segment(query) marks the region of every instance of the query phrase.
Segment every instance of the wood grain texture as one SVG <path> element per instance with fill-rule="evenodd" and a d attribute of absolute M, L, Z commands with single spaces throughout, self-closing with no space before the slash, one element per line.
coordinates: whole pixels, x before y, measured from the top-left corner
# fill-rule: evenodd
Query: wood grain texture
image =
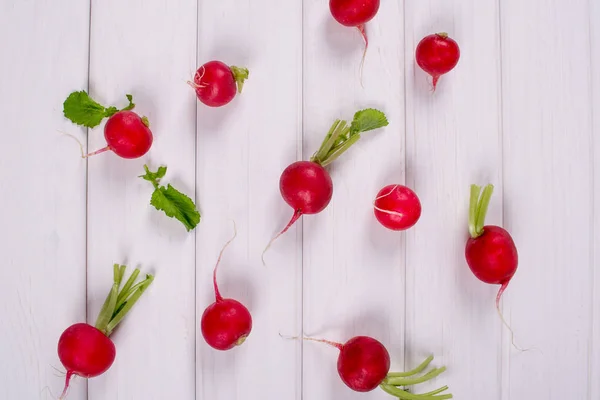
<path fill-rule="evenodd" d="M 385 111 L 390 123 L 388 127 L 363 134 L 362 138 L 328 168 L 333 181 L 334 191 L 330 205 L 320 214 L 303 216 L 304 334 L 344 342 L 356 335 L 369 335 L 381 341 L 389 350 L 394 370 L 403 368 L 404 334 L 404 234 L 384 229 L 375 219 L 372 204 L 379 190 L 389 184 L 404 184 L 404 83 L 402 78 L 403 52 L 402 2 L 383 2 L 378 15 L 365 26 L 370 43 L 365 62 L 362 89 L 359 78 L 359 68 L 364 44 L 357 29 L 345 27 L 336 22 L 331 15 L 326 1 L 304 1 L 304 70 L 303 93 L 304 149 L 302 159 L 308 160 L 318 148 L 335 120 L 340 119 L 351 121 L 355 112 L 361 109 L 372 107 Z M 307 341 L 303 346 L 303 399 L 373 399 L 389 396 L 378 389 L 369 393 L 352 392 L 340 379 L 336 371 L 337 349 Z"/>
<path fill-rule="evenodd" d="M 495 191 L 486 222 L 493 224 L 502 224 L 501 130 L 500 111 L 498 11 L 495 1 L 448 2 L 436 1 L 406 3 L 405 69 L 407 84 L 407 182 L 422 199 L 423 215 L 418 224 L 407 233 L 407 288 L 406 367 L 410 369 L 430 353 L 436 357 L 435 364 L 448 366 L 448 370 L 435 381 L 415 388 L 415 392 L 425 392 L 447 384 L 457 399 L 498 399 L 500 391 L 501 328 L 494 304 L 497 286 L 486 285 L 475 278 L 466 264 L 464 250 L 468 235 L 469 188 L 471 184 L 495 184 Z M 415 48 L 423 37 L 436 32 L 446 32 L 460 45 L 461 55 L 457 68 L 440 78 L 436 92 L 432 92 L 431 78 L 415 64 Z"/>
<path fill-rule="evenodd" d="M 88 202 L 88 297 L 90 322 L 96 317 L 112 281 L 112 263 L 119 262 L 156 274 L 156 279 L 113 336 L 118 352 L 116 362 L 108 373 L 89 382 L 89 399 L 192 399 L 195 391 L 195 283 L 195 232 L 188 233 L 180 222 L 169 218 L 149 205 L 153 186 L 137 177 L 143 173 L 143 164 L 148 162 L 153 169 L 162 164 L 169 166 L 164 181 L 193 197 L 195 190 L 195 101 L 185 82 L 194 66 L 196 50 L 196 0 L 186 0 L 147 2 L 139 1 L 126 2 L 101 0 L 93 2 L 90 71 L 91 95 L 106 104 L 125 105 L 125 93 L 133 94 L 137 112 L 149 118 L 154 136 L 154 143 L 149 153 L 140 159 L 124 160 L 111 153 L 102 154 L 89 159 Z M 104 147 L 103 129 L 99 127 L 90 131 L 89 148 L 94 149 Z"/>
<path fill-rule="evenodd" d="M 3 228 L 0 249 L 2 260 L 0 267 L 0 399 L 52 399 L 59 395 L 64 384 L 64 372 L 57 355 L 57 341 L 63 330 L 73 323 L 85 320 L 85 204 L 86 200 L 85 183 L 86 166 L 79 156 L 77 145 L 57 130 L 66 131 L 81 137 L 84 131 L 73 126 L 62 116 L 62 103 L 73 87 L 86 87 L 87 80 L 89 3 L 74 1 L 64 1 L 64 10 L 59 10 L 52 2 L 0 2 L 0 52 L 3 60 L 0 69 L 0 119 L 2 123 L 0 146 L 4 151 L 0 159 L 0 221 Z M 70 391 L 74 398 L 85 398 L 86 382 L 78 380 Z"/>
<path fill-rule="evenodd" d="M 197 342 L 197 383 L 196 398 L 204 400 L 281 399 L 299 399 L 301 395 L 300 343 L 282 340 L 278 335 L 298 332 L 301 321 L 301 241 L 292 231 L 266 254 L 267 267 L 262 266 L 261 253 L 271 238 L 291 213 L 281 201 L 278 188 L 279 175 L 288 162 L 297 155 L 301 127 L 301 0 L 263 0 L 259 6 L 252 0 L 223 0 L 216 2 L 201 2 L 198 17 L 198 66 L 216 58 L 230 65 L 246 66 L 251 72 L 242 94 L 220 110 L 198 104 L 197 185 L 198 201 L 205 215 L 197 234 L 197 327 L 204 309 L 215 300 L 211 279 L 213 268 L 221 248 L 232 235 L 232 220 L 236 221 L 238 235 L 223 257 L 218 277 L 223 296 L 234 298 L 246 305 L 253 317 L 253 330 L 244 344 L 225 353 L 208 347 L 198 329 Z"/>
<path fill-rule="evenodd" d="M 554 3 L 550 8 L 544 1 L 524 2 L 509 0 L 502 3 L 502 64 L 504 140 L 505 226 L 512 233 L 520 252 L 520 267 L 506 293 L 505 301 L 507 318 L 514 328 L 518 344 L 534 350 L 523 353 L 514 350 L 510 351 L 508 380 L 504 389 L 510 399 L 540 398 L 555 399 L 569 398 L 580 399 L 590 398 L 589 372 L 591 345 L 592 286 L 593 270 L 591 245 L 593 222 L 592 151 L 592 126 L 589 13 L 589 2 Z M 564 386 L 553 382 L 569 382 Z"/>
<path fill-rule="evenodd" d="M 592 328 L 590 332 L 591 348 L 589 360 L 588 381 L 589 389 L 588 400 L 600 398 L 600 379 L 596 378 L 600 375 L 600 76 L 598 72 L 600 68 L 600 22 L 600 3 L 592 1 L 589 3 L 591 8 L 589 13 L 591 62 L 590 72 L 591 80 L 591 95 L 593 108 L 592 113 L 593 123 L 591 137 L 593 148 L 593 160 L 594 164 L 591 183 L 594 190 L 593 195 L 593 218 L 592 243 L 592 257 L 591 261 L 592 273 Z"/>

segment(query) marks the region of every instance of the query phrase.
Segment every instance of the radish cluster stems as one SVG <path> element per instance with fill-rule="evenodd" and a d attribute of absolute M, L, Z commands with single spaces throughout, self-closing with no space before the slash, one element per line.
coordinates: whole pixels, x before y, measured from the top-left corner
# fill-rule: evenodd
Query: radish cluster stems
<path fill-rule="evenodd" d="M 446 367 L 435 368 L 420 376 L 415 376 L 424 371 L 434 358 L 430 356 L 413 370 L 405 372 L 393 372 L 389 373 L 380 386 L 385 392 L 401 400 L 442 400 L 454 398 L 452 394 L 439 394 L 448 389 L 447 385 L 430 392 L 419 394 L 410 393 L 403 387 L 422 383 L 428 381 L 436 377 L 445 371 Z"/>
<path fill-rule="evenodd" d="M 471 185 L 469 215 L 469 233 L 472 238 L 477 238 L 483 234 L 483 229 L 487 212 L 493 191 L 494 185 L 488 184 L 483 190 L 483 194 L 481 186 L 475 185 Z"/>
<path fill-rule="evenodd" d="M 125 265 L 114 264 L 113 269 L 113 285 L 98 316 L 95 327 L 101 331 L 108 337 L 115 328 L 123 319 L 137 301 L 154 280 L 153 276 L 147 274 L 145 279 L 136 284 L 135 282 L 140 272 L 140 269 L 135 269 L 121 290 L 120 288 L 126 269 Z"/>

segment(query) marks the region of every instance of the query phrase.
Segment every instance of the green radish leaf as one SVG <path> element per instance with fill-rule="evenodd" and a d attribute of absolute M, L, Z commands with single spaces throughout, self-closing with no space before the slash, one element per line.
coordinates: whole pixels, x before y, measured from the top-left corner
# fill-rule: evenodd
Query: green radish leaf
<path fill-rule="evenodd" d="M 151 198 L 150 204 L 158 210 L 163 211 L 168 217 L 175 218 L 181 222 L 185 227 L 189 231 L 195 228 L 200 221 L 201 216 L 191 198 L 179 191 L 169 184 L 165 187 L 159 185 L 160 179 L 164 177 L 167 170 L 167 166 L 160 166 L 156 172 L 151 172 L 145 164 L 144 166 L 146 174 L 139 177 L 151 182 L 155 189 Z"/>
<path fill-rule="evenodd" d="M 365 109 L 355 113 L 354 118 L 351 124 L 350 131 L 351 136 L 355 134 L 365 132 L 387 126 L 389 124 L 387 119 L 384 113 L 378 110 L 374 109 Z"/>
<path fill-rule="evenodd" d="M 91 128 L 98 126 L 104 118 L 111 117 L 120 110 L 113 106 L 107 108 L 98 103 L 91 98 L 86 91 L 76 91 L 69 95 L 63 104 L 63 113 L 66 118 L 76 124 Z M 132 95 L 126 94 L 129 104 L 122 110 L 132 110 L 135 106 L 132 100 Z"/>

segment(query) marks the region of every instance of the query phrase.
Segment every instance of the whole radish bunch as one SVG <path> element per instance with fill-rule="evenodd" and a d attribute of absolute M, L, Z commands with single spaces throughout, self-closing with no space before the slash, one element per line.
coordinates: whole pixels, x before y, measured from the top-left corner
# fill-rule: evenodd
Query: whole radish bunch
<path fill-rule="evenodd" d="M 415 225 L 420 217 L 421 213 L 421 204 L 419 199 L 415 192 L 406 186 L 395 184 L 386 186 L 379 191 L 374 202 L 374 213 L 377 220 L 386 228 L 397 231 L 405 230 Z"/>
<path fill-rule="evenodd" d="M 452 394 L 439 394 L 448 389 L 448 385 L 427 393 L 419 394 L 407 392 L 404 387 L 428 381 L 436 377 L 447 369 L 443 367 L 434 369 L 421 376 L 416 376 L 427 368 L 433 359 L 433 355 L 429 357 L 415 369 L 407 372 L 390 372 L 390 358 L 387 350 L 382 343 L 373 338 L 366 336 L 355 336 L 343 344 L 326 340 L 309 338 L 303 339 L 324 343 L 336 348 L 340 351 L 337 362 L 337 371 L 342 381 L 351 389 L 358 392 L 369 392 L 379 387 L 387 393 L 399 399 L 424 400 L 441 400 L 453 398 Z"/>
<path fill-rule="evenodd" d="M 249 77 L 249 73 L 248 69 L 234 66 L 231 67 L 220 61 L 210 61 L 201 66 L 195 73 L 193 82 L 189 80 L 188 84 L 193 87 L 199 100 L 204 104 L 211 107 L 220 107 L 226 105 L 235 97 L 236 93 L 241 93 L 245 80 Z"/>
<path fill-rule="evenodd" d="M 518 264 L 518 252 L 511 235 L 501 227 L 493 225 L 485 225 L 485 219 L 493 191 L 493 185 L 488 185 L 482 190 L 481 186 L 471 185 L 469 219 L 469 231 L 470 237 L 465 246 L 465 255 L 468 265 L 475 276 L 484 283 L 501 285 L 496 297 L 496 308 L 504 324 L 510 329 L 500 311 L 500 303 L 501 297 L 517 270 Z"/>
<path fill-rule="evenodd" d="M 94 101 L 84 90 L 69 94 L 63 105 L 64 116 L 76 124 L 90 128 L 96 127 L 104 118 L 108 118 L 104 128 L 104 133 L 107 144 L 104 148 L 82 156 L 84 158 L 108 151 L 112 151 L 120 157 L 128 159 L 138 158 L 147 153 L 153 142 L 153 137 L 148 119 L 140 116 L 132 111 L 135 105 L 132 101 L 132 95 L 126 95 L 129 105 L 120 110 L 113 106 L 107 108 Z"/>
<path fill-rule="evenodd" d="M 206 342 L 212 347 L 218 350 L 228 350 L 243 343 L 251 332 L 252 328 L 252 318 L 247 308 L 237 300 L 222 297 L 218 288 L 216 277 L 218 267 L 225 249 L 232 242 L 236 235 L 234 231 L 234 236 L 225 244 L 220 253 L 216 264 L 213 271 L 213 283 L 216 301 L 206 308 L 201 318 L 201 328 L 202 334 Z"/>
<path fill-rule="evenodd" d="M 460 50 L 458 44 L 444 32 L 429 35 L 422 39 L 417 46 L 416 51 L 416 61 L 419 66 L 432 77 L 433 90 L 435 90 L 440 76 L 449 72 L 457 65 L 460 57 Z"/>
<path fill-rule="evenodd" d="M 365 42 L 365 46 L 361 64 L 361 76 L 362 74 L 362 68 L 368 47 L 369 43 L 366 31 L 365 24 L 374 18 L 378 11 L 380 6 L 380 0 L 330 0 L 329 3 L 330 11 L 335 20 L 342 25 L 349 27 L 357 27 Z"/>
<path fill-rule="evenodd" d="M 61 362 L 67 371 L 64 389 L 59 399 L 65 399 L 71 378 L 76 375 L 86 378 L 91 378 L 101 375 L 109 369 L 115 360 L 116 352 L 115 346 L 109 337 L 114 330 L 153 281 L 153 275 L 146 275 L 145 280 L 135 283 L 140 272 L 139 268 L 135 270 L 121 289 L 121 285 L 127 266 L 114 264 L 114 283 L 98 316 L 95 326 L 84 323 L 78 323 L 71 326 L 64 331 L 60 337 L 58 344 L 58 355 Z"/>
<path fill-rule="evenodd" d="M 375 109 L 365 109 L 355 113 L 353 120 L 349 125 L 346 120 L 335 120 L 318 151 L 311 157 L 310 161 L 300 161 L 292 163 L 283 172 L 280 178 L 280 191 L 284 201 L 294 209 L 292 218 L 282 231 L 274 237 L 263 252 L 263 256 L 273 242 L 284 233 L 304 214 L 316 214 L 324 210 L 330 202 L 333 192 L 333 182 L 325 167 L 334 161 L 360 139 L 360 134 L 372 130 L 387 126 L 388 122 L 384 113 Z"/>

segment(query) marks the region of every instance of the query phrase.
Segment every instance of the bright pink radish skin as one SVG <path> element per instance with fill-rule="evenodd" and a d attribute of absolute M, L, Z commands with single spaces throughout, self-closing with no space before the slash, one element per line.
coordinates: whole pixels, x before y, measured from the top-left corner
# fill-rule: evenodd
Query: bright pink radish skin
<path fill-rule="evenodd" d="M 228 350 L 243 343 L 249 335 L 252 329 L 252 318 L 247 308 L 242 304 L 236 300 L 222 297 L 219 291 L 216 278 L 217 270 L 224 251 L 228 245 L 232 242 L 236 235 L 235 233 L 233 238 L 228 241 L 221 250 L 216 264 L 213 271 L 213 283 L 216 301 L 207 307 L 204 312 L 201 319 L 201 328 L 202 334 L 206 342 L 212 347 L 218 350 Z"/>
<path fill-rule="evenodd" d="M 374 202 L 374 214 L 378 221 L 386 228 L 397 231 L 405 230 L 415 225 L 421 216 L 421 204 L 415 192 L 403 185 L 394 184 L 386 186 L 379 191 Z"/>
<path fill-rule="evenodd" d="M 95 327 L 85 323 L 76 323 L 65 330 L 60 337 L 58 343 L 58 355 L 61 362 L 66 369 L 65 385 L 59 400 L 65 398 L 68 390 L 71 378 L 76 375 L 86 378 L 91 378 L 101 375 L 111 367 L 116 357 L 116 350 L 114 344 L 109 337 L 115 328 L 123 319 L 154 279 L 148 274 L 144 280 L 134 285 L 139 273 L 139 269 L 135 270 L 121 290 L 120 289 L 126 266 L 114 265 L 114 282 L 111 290 L 99 314 Z"/>
<path fill-rule="evenodd" d="M 342 120 L 336 120 L 316 153 L 311 157 L 310 161 L 300 161 L 290 164 L 281 174 L 279 186 L 281 195 L 286 203 L 292 207 L 294 212 L 290 221 L 269 243 L 263 252 L 263 264 L 265 253 L 270 247 L 273 242 L 283 234 L 304 214 L 316 214 L 324 210 L 331 201 L 333 193 L 333 182 L 325 167 L 334 161 L 357 141 L 360 139 L 360 133 L 387 126 L 388 122 L 385 116 L 380 110 L 368 109 L 356 112 L 351 125 Z"/>
<path fill-rule="evenodd" d="M 152 145 L 153 141 L 153 136 L 149 126 L 149 122 L 147 118 L 141 117 L 132 111 L 119 111 L 107 120 L 104 130 L 104 134 L 108 145 L 104 148 L 88 155 L 89 156 L 110 150 L 122 158 L 129 159 L 139 158 L 147 153 Z"/>
<path fill-rule="evenodd" d="M 200 67 L 195 74 L 193 82 L 188 82 L 189 85 L 193 87 L 199 100 L 204 104 L 211 107 L 221 107 L 231 102 L 237 93 L 241 93 L 245 81 L 249 75 L 248 69 L 234 66 L 229 66 L 219 61 L 210 61 Z"/>
<path fill-rule="evenodd" d="M 361 34 L 365 42 L 365 46 L 361 66 L 361 72 L 362 70 L 362 66 L 369 44 L 368 37 L 366 33 L 365 24 L 374 18 L 378 11 L 380 6 L 380 0 L 330 0 L 329 3 L 331 13 L 335 20 L 341 24 L 348 27 L 356 27 Z"/>
<path fill-rule="evenodd" d="M 458 63 L 460 56 L 460 50 L 458 44 L 452 39 L 445 32 L 441 32 L 427 36 L 420 41 L 416 49 L 416 61 L 419 66 L 433 78 L 433 90 L 435 90 L 440 76 L 445 74 L 452 70 Z"/>
<path fill-rule="evenodd" d="M 371 337 L 365 336 L 355 336 L 343 344 L 322 339 L 304 338 L 303 339 L 327 344 L 336 348 L 340 351 L 337 362 L 337 370 L 342 381 L 351 389 L 358 392 L 369 392 L 379 387 L 396 398 L 421 400 L 437 400 L 452 399 L 452 394 L 444 394 L 439 396 L 431 397 L 448 389 L 447 385 L 431 392 L 422 394 L 408 393 L 403 387 L 427 381 L 436 377 L 446 370 L 445 366 L 431 370 L 421 377 L 414 376 L 425 370 L 432 360 L 433 356 L 429 357 L 415 369 L 407 372 L 390 372 L 390 355 L 382 343 Z"/>

